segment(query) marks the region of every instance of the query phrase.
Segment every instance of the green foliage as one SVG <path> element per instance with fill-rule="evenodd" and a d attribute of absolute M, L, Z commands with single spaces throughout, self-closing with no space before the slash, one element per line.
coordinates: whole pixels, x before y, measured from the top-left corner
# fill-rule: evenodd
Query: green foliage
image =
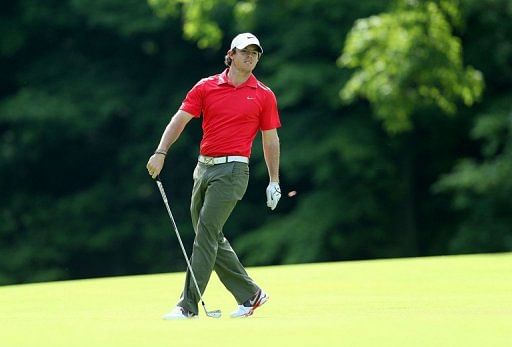
<path fill-rule="evenodd" d="M 511 55 L 512 16 L 507 0 L 461 1 L 395 1 L 392 6 L 379 0 L 209 1 L 121 1 L 24 1 L 2 3 L 0 34 L 0 284 L 109 275 L 183 270 L 185 265 L 154 182 L 147 177 L 145 165 L 169 119 L 179 105 L 187 90 L 200 78 L 222 71 L 224 51 L 234 33 L 252 30 L 261 40 L 266 51 L 255 73 L 277 95 L 283 126 L 279 131 L 282 147 L 282 192 L 297 190 L 295 198 L 283 197 L 276 212 L 266 210 L 264 192 L 268 179 L 259 137 L 253 147 L 250 186 L 243 202 L 239 204 L 224 230 L 245 264 L 269 264 L 504 250 L 510 250 L 510 127 Z M 192 121 L 170 152 L 162 175 L 181 234 L 188 249 L 194 239 L 188 211 L 192 172 L 200 138 L 200 121 Z M 367 65 L 357 65 L 355 74 L 336 65 L 343 43 L 350 42 L 357 54 L 351 55 Z M 366 79 L 349 104 L 342 104 L 338 91 L 360 73 Z M 460 101 L 470 104 L 478 99 L 482 85 L 476 69 L 485 75 L 486 87 L 482 103 L 473 109 L 457 107 Z M 381 118 L 388 129 L 403 133 L 392 136 L 381 127 Z M 367 103 L 355 98 L 360 95 L 369 100 L 377 119 Z M 351 41 L 356 33 L 361 35 L 362 41 Z M 368 23 L 367 31 L 358 30 L 363 23 Z M 445 111 L 455 111 L 453 117 L 445 117 Z M 388 84 L 394 94 L 384 94 Z M 371 90 L 377 103 L 368 97 Z"/>
<path fill-rule="evenodd" d="M 215 13 L 224 8 L 229 8 L 232 14 L 241 22 L 245 22 L 250 21 L 251 15 L 255 8 L 255 0 L 242 1 L 228 0 L 148 0 L 148 2 L 157 14 L 161 17 L 174 16 L 181 15 L 183 19 L 183 31 L 186 38 L 190 40 L 196 41 L 200 48 L 220 48 L 223 36 L 223 33 L 215 17 Z"/>
<path fill-rule="evenodd" d="M 340 94 L 343 100 L 351 102 L 358 96 L 368 99 L 372 105 L 376 114 L 383 120 L 387 130 L 393 133 L 409 130 L 411 126 L 411 114 L 425 106 L 435 105 L 445 113 L 452 114 L 456 112 L 456 102 L 460 99 L 468 106 L 472 105 L 482 94 L 483 81 L 481 73 L 471 67 L 464 68 L 462 61 L 462 49 L 460 40 L 452 34 L 452 28 L 445 12 L 446 10 L 450 18 L 458 18 L 457 7 L 450 2 L 442 1 L 440 5 L 433 1 L 424 2 L 404 2 L 405 5 L 399 5 L 391 12 L 358 20 L 348 35 L 342 55 L 338 61 L 339 66 L 357 69 Z"/>
<path fill-rule="evenodd" d="M 465 218 L 459 227 L 457 235 L 452 242 L 453 251 L 473 251 L 483 249 L 487 251 L 512 251 L 512 232 L 510 228 L 512 224 L 512 209 L 510 203 L 510 197 L 512 193 L 512 183 L 510 179 L 512 175 L 512 109 L 509 102 L 509 97 L 490 106 L 483 114 L 479 116 L 471 133 L 471 137 L 482 142 L 481 152 L 482 159 L 467 158 L 460 161 L 451 173 L 443 176 L 434 187 L 438 192 L 454 192 L 453 201 L 455 208 L 464 212 Z"/>
<path fill-rule="evenodd" d="M 183 262 L 178 255 L 169 257 L 172 245 L 165 214 L 158 213 L 161 203 L 153 193 L 153 184 L 144 173 L 145 162 L 167 120 L 169 101 L 175 105 L 183 95 L 181 84 L 192 84 L 194 79 L 172 80 L 183 60 L 179 53 L 169 54 L 169 44 L 180 41 L 180 33 L 174 34 L 172 21 L 165 25 L 138 2 L 111 3 L 110 12 L 106 2 L 89 5 L 81 2 L 65 3 L 27 1 L 11 9 L 12 20 L 27 25 L 21 26 L 24 39 L 15 50 L 4 51 L 0 59 L 11 67 L 3 75 L 0 105 L 0 283 L 15 283 L 166 270 L 170 268 L 182 269 Z M 185 179 L 184 170 L 173 170 L 178 179 Z M 188 217 L 179 209 L 176 214 L 186 221 Z M 185 135 L 180 145 L 188 143 Z M 148 51 L 148 43 L 155 49 Z"/>
<path fill-rule="evenodd" d="M 510 205 L 510 197 L 512 190 L 510 178 L 512 174 L 511 159 L 511 140 L 512 136 L 510 99 L 512 98 L 512 71 L 510 65 L 512 54 L 509 38 L 512 34 L 512 9 L 508 0 L 494 0 L 479 1 L 465 0 L 463 10 L 467 28 L 464 35 L 464 40 L 467 44 L 465 50 L 471 63 L 476 65 L 485 73 L 487 84 L 487 93 L 484 105 L 475 112 L 468 140 L 478 145 L 478 151 L 461 156 L 451 172 L 442 176 L 440 180 L 433 186 L 434 191 L 452 198 L 452 205 L 460 216 L 455 235 L 450 242 L 450 252 L 508 251 L 512 249 L 512 225 Z"/>
<path fill-rule="evenodd" d="M 136 0 L 126 0 L 121 2 L 117 0 L 104 0 L 100 1 L 80 0 L 70 0 L 71 9 L 84 18 L 87 26 L 92 28 L 101 27 L 111 29 L 118 32 L 122 35 L 127 36 L 137 33 L 146 32 L 153 32 L 157 31 L 163 27 L 163 21 L 154 17 L 150 9 L 144 1 Z"/>

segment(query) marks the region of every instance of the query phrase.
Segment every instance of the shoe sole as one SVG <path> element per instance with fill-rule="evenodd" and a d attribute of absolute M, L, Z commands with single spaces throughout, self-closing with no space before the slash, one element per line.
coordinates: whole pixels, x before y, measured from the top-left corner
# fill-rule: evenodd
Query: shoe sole
<path fill-rule="evenodd" d="M 162 319 L 167 321 L 172 320 L 186 320 L 195 319 L 199 317 L 196 315 L 189 317 L 167 317 L 163 316 Z"/>
<path fill-rule="evenodd" d="M 191 313 L 190 313 L 187 315 L 183 314 L 179 315 L 175 313 L 169 313 L 162 316 L 163 321 L 164 320 L 182 320 L 193 319 L 198 317 L 199 316 Z M 182 311 L 183 313 L 183 308 Z"/>

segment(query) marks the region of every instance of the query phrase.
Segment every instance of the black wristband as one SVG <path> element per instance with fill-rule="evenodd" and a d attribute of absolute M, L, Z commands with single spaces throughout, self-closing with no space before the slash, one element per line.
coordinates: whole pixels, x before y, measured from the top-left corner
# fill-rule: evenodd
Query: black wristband
<path fill-rule="evenodd" d="M 154 152 L 154 154 L 161 154 L 165 156 L 168 154 L 166 152 L 157 150 L 157 151 Z"/>

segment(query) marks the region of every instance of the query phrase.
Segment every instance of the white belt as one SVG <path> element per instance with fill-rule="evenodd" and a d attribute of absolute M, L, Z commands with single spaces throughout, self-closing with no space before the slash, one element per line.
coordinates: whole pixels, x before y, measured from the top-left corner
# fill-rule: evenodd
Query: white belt
<path fill-rule="evenodd" d="M 198 160 L 201 163 L 208 165 L 213 165 L 222 164 L 230 162 L 236 162 L 249 163 L 249 159 L 248 157 L 240 156 L 234 156 L 212 157 L 200 155 L 199 155 Z"/>

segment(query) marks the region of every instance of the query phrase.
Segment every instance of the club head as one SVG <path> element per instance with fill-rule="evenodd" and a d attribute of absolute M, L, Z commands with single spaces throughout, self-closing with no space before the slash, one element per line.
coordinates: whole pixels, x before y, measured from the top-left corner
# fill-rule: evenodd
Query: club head
<path fill-rule="evenodd" d="M 215 310 L 207 312 L 206 311 L 207 316 L 213 318 L 220 318 L 222 314 L 221 311 L 222 310 Z"/>

